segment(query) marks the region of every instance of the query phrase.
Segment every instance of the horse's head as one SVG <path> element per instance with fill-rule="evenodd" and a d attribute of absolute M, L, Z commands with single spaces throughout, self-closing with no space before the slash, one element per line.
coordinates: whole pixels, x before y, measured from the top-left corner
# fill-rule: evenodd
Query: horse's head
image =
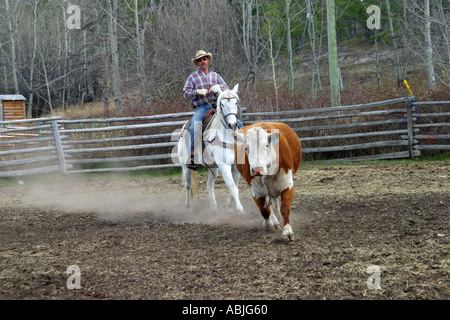
<path fill-rule="evenodd" d="M 224 91 L 220 91 L 218 96 L 217 103 L 218 112 L 220 112 L 228 129 L 232 129 L 234 132 L 237 128 L 238 110 L 238 104 L 239 100 L 238 91 L 239 84 L 236 84 L 233 89 L 230 90 L 228 89 Z"/>

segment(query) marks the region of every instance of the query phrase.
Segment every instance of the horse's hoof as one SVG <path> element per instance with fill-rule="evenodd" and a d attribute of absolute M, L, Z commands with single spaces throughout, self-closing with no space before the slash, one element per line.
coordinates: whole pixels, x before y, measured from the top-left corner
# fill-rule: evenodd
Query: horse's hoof
<path fill-rule="evenodd" d="M 294 234 L 292 233 L 287 234 L 283 235 L 283 240 L 286 242 L 293 242 L 294 240 Z"/>
<path fill-rule="evenodd" d="M 286 224 L 283 228 L 282 235 L 283 239 L 287 242 L 291 242 L 294 241 L 294 234 L 292 229 L 290 225 L 291 224 Z"/>
<path fill-rule="evenodd" d="M 264 230 L 267 232 L 273 232 L 275 231 L 275 227 L 273 223 L 270 219 L 265 219 L 263 223 Z"/>

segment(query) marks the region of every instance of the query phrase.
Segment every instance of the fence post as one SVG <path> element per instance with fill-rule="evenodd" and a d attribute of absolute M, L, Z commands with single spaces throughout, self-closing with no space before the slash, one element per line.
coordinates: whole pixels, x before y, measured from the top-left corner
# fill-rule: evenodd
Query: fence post
<path fill-rule="evenodd" d="M 407 120 L 408 140 L 409 154 L 409 158 L 412 159 L 414 158 L 414 123 L 412 111 L 413 105 L 414 100 L 415 102 L 415 97 L 410 95 L 407 99 L 406 104 L 406 114 Z"/>
<path fill-rule="evenodd" d="M 51 124 L 54 137 L 55 145 L 59 161 L 60 169 L 61 173 L 63 174 L 67 174 L 67 168 L 61 140 L 58 127 L 57 119 L 53 118 L 51 120 Z"/>

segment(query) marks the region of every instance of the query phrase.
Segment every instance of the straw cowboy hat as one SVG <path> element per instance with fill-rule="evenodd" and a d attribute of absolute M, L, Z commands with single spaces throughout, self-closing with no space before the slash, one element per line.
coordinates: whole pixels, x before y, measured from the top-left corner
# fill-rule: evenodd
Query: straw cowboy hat
<path fill-rule="evenodd" d="M 196 57 L 192 59 L 193 64 L 196 65 L 197 65 L 197 59 L 202 58 L 200 57 L 208 56 L 210 63 L 212 59 L 212 55 L 211 53 L 207 53 L 203 50 L 198 50 L 196 53 Z"/>

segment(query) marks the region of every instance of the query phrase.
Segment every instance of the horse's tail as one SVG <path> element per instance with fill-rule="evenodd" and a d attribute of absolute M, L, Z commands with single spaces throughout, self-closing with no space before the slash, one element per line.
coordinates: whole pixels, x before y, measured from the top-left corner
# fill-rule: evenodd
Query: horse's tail
<path fill-rule="evenodd" d="M 196 171 L 193 170 L 192 175 L 192 180 L 191 193 L 191 197 L 195 197 L 195 195 L 198 195 L 198 183 Z"/>

